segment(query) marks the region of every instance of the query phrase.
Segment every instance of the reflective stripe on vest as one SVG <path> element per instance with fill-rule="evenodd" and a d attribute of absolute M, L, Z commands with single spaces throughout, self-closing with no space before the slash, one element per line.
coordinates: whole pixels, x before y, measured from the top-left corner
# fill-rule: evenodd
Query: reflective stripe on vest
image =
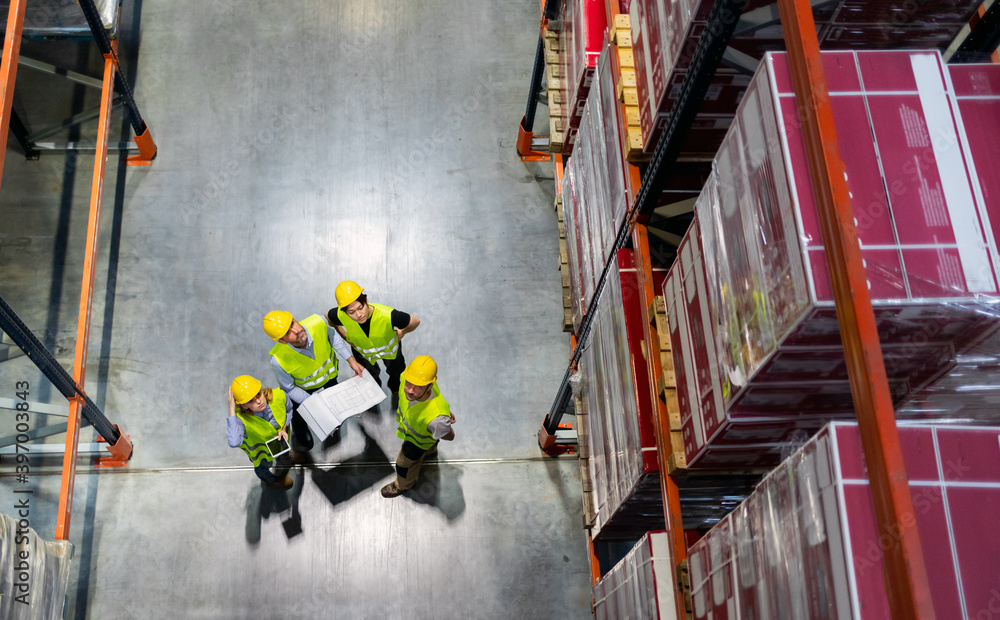
<path fill-rule="evenodd" d="M 436 381 L 432 385 L 432 397 L 426 401 L 413 403 L 407 400 L 404 390 L 405 382 L 399 388 L 399 405 L 397 411 L 397 420 L 398 424 L 397 437 L 410 442 L 425 450 L 430 448 L 437 442 L 434 438 L 429 426 L 430 421 L 441 416 L 450 417 L 450 404 L 442 397 Z"/>
<path fill-rule="evenodd" d="M 278 431 L 265 419 L 250 413 L 241 412 L 237 414 L 244 425 L 245 431 L 244 441 L 239 446 L 247 455 L 256 468 L 263 460 L 272 460 L 265 444 L 268 441 L 278 436 Z M 272 399 L 268 404 L 272 413 L 280 428 L 284 426 L 286 418 L 286 394 L 280 389 L 272 388 Z M 237 410 L 242 411 L 240 406 Z"/>
<path fill-rule="evenodd" d="M 310 358 L 291 345 L 278 342 L 269 351 L 278 361 L 279 365 L 292 377 L 296 386 L 306 390 L 320 387 L 338 375 L 338 360 L 330 345 L 327 325 L 324 319 L 315 313 L 299 322 L 308 332 L 312 338 L 314 359 Z"/>
<path fill-rule="evenodd" d="M 385 305 L 374 303 L 368 303 L 373 309 L 368 336 L 366 335 L 358 323 L 346 315 L 343 309 L 338 308 L 338 316 L 346 333 L 346 338 L 356 350 L 361 353 L 371 364 L 380 359 L 395 359 L 399 348 L 399 339 L 391 323 L 391 313 L 393 309 Z"/>

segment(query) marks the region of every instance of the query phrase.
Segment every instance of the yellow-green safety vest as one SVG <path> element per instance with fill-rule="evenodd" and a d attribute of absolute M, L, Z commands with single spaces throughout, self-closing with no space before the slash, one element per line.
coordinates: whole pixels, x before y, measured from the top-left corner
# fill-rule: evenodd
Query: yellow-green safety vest
<path fill-rule="evenodd" d="M 260 465 L 263 460 L 272 460 L 264 443 L 278 436 L 278 430 L 285 426 L 286 416 L 286 394 L 280 389 L 272 388 L 272 400 L 268 403 L 272 413 L 280 428 L 276 429 L 266 420 L 250 413 L 238 412 L 237 415 L 244 424 L 245 432 L 245 437 L 239 448 L 245 452 L 255 467 Z M 238 411 L 242 410 L 238 406 Z"/>
<path fill-rule="evenodd" d="M 318 315 L 314 314 L 299 322 L 312 336 L 314 359 L 305 355 L 298 349 L 288 344 L 277 342 L 269 352 L 278 360 L 279 365 L 293 378 L 295 385 L 305 390 L 321 387 L 330 380 L 338 376 L 338 361 L 329 342 L 328 328 L 325 320 Z"/>
<path fill-rule="evenodd" d="M 370 303 L 373 309 L 369 332 L 367 336 L 358 323 L 347 316 L 343 309 L 338 308 L 338 316 L 346 333 L 346 338 L 353 346 L 359 352 L 371 363 L 381 359 L 391 360 L 395 358 L 399 350 L 399 339 L 391 323 L 391 314 L 393 309 L 387 306 L 375 303 Z"/>
<path fill-rule="evenodd" d="M 410 442 L 425 450 L 434 446 L 437 442 L 428 426 L 430 421 L 440 416 L 450 417 L 450 404 L 443 398 L 436 382 L 432 384 L 432 397 L 426 401 L 413 403 L 407 400 L 404 390 L 405 382 L 399 387 L 399 403 L 397 411 L 397 420 L 398 424 L 397 435 L 400 438 Z"/>

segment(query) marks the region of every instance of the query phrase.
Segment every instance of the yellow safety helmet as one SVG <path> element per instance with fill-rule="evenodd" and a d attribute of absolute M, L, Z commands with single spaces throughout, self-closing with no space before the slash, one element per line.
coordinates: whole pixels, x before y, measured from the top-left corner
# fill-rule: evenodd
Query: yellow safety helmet
<path fill-rule="evenodd" d="M 246 375 L 242 375 L 233 380 L 231 387 L 234 397 L 235 402 L 240 405 L 247 403 L 255 397 L 261 391 L 261 382 L 252 376 Z"/>
<path fill-rule="evenodd" d="M 275 311 L 267 313 L 263 319 L 263 329 L 274 341 L 278 340 L 286 335 L 290 328 L 293 317 L 291 313 L 286 311 Z"/>
<path fill-rule="evenodd" d="M 416 386 L 425 386 L 436 381 L 437 365 L 435 361 L 429 356 L 418 356 L 412 360 L 401 375 L 404 380 Z"/>
<path fill-rule="evenodd" d="M 364 290 L 360 285 L 353 281 L 343 281 L 335 288 L 335 293 L 337 304 L 339 308 L 345 308 L 350 304 L 358 299 Z"/>

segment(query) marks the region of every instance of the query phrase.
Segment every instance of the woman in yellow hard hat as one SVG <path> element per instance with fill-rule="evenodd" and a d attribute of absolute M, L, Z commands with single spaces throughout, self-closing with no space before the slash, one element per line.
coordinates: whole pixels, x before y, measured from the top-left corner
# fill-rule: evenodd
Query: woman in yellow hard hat
<path fill-rule="evenodd" d="M 292 486 L 292 479 L 282 472 L 281 477 L 271 472 L 272 458 L 265 443 L 278 437 L 288 441 L 288 424 L 291 402 L 282 390 L 275 388 L 262 388 L 260 380 L 248 375 L 242 375 L 234 379 L 228 391 L 229 412 L 227 422 L 227 436 L 229 447 L 242 449 L 253 464 L 255 473 L 265 486 L 284 488 Z"/>

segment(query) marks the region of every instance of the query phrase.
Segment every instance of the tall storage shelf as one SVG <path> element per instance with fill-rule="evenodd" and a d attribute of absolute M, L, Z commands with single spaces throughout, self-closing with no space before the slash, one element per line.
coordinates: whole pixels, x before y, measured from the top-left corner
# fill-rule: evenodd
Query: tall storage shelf
<path fill-rule="evenodd" d="M 972 31 L 954 56 L 988 61 L 996 6 L 980 7 L 978 0 L 922 3 L 905 23 L 852 13 L 839 1 L 813 10 L 805 0 L 782 0 L 777 4 L 750 1 L 734 26 L 733 3 L 689 0 L 606 0 L 607 31 L 598 50 L 585 24 L 596 24 L 594 0 L 567 0 L 568 31 L 588 33 L 585 44 L 558 45 L 565 55 L 587 46 L 581 59 L 565 58 L 562 78 L 578 87 L 565 103 L 574 119 L 559 172 L 575 350 L 570 370 L 584 377 L 576 402 L 590 534 L 629 531 L 629 515 L 654 470 L 659 477 L 664 530 L 650 560 L 651 542 L 641 543 L 595 590 L 601 614 L 615 608 L 648 617 L 704 617 L 716 583 L 711 562 L 726 566 L 724 589 L 736 587 L 737 526 L 746 530 L 746 520 L 726 515 L 739 499 L 751 497 L 758 476 L 785 459 L 830 420 L 859 418 L 858 443 L 878 510 L 874 524 L 901 533 L 883 557 L 892 595 L 884 603 L 897 617 L 922 617 L 941 602 L 926 595 L 926 570 L 917 533 L 894 413 L 922 421 L 999 421 L 983 409 L 987 380 L 1000 357 L 1000 257 L 996 242 L 1000 211 L 993 190 L 1000 83 L 996 68 L 944 65 L 939 54 L 972 19 Z M 672 581 L 670 601 L 622 599 L 615 589 L 650 582 L 650 596 L 662 595 L 664 577 Z M 565 380 L 538 436 L 543 449 L 569 398 Z M 720 521 L 718 532 L 695 544 L 689 580 L 685 530 Z M 690 502 L 690 488 L 730 500 L 719 515 Z M 611 327 L 617 307 L 640 318 Z M 655 579 L 635 567 L 639 557 L 658 566 Z M 617 360 L 614 372 L 595 371 L 600 356 Z M 651 423 L 656 459 L 644 441 L 643 424 Z M 633 465 L 614 472 L 608 454 Z M 887 48 L 923 48 L 921 52 L 875 52 Z M 594 559 L 595 581 L 609 571 Z M 665 548 L 674 571 L 662 569 Z M 892 11 L 878 2 L 865 11 Z M 834 122 L 849 128 L 837 139 Z M 788 54 L 763 56 L 784 45 Z M 734 541 L 726 552 L 714 541 Z M 629 381 L 617 379 L 630 364 Z M 851 202 L 859 219 L 850 225 Z M 851 134 L 856 120 L 866 131 Z"/>

